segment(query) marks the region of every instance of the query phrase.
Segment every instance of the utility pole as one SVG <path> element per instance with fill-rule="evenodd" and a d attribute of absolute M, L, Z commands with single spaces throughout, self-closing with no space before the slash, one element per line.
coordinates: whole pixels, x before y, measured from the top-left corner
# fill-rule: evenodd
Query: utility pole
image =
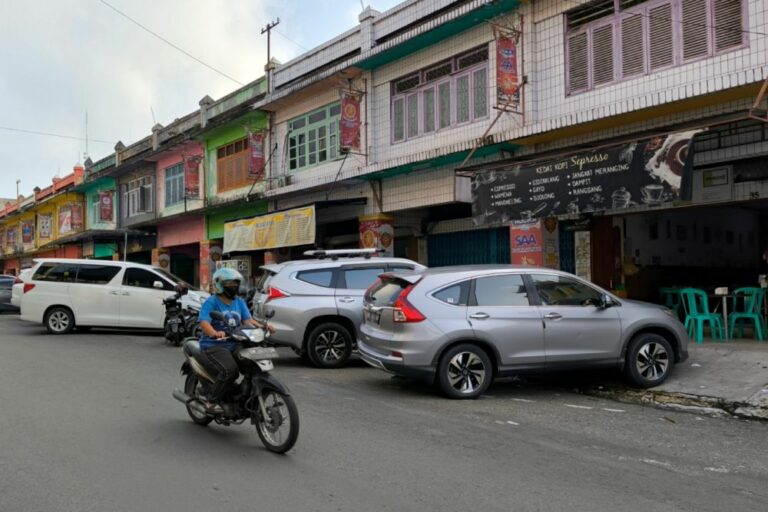
<path fill-rule="evenodd" d="M 20 179 L 17 179 L 16 182 L 16 199 L 17 205 L 19 202 L 19 191 Z"/>
<path fill-rule="evenodd" d="M 272 77 L 271 54 L 271 30 L 275 27 L 280 23 L 280 19 L 279 18 L 275 19 L 277 20 L 267 24 L 267 26 L 261 30 L 261 34 L 267 33 L 267 64 L 266 68 L 267 74 L 267 91 L 268 93 L 272 92 Z"/>

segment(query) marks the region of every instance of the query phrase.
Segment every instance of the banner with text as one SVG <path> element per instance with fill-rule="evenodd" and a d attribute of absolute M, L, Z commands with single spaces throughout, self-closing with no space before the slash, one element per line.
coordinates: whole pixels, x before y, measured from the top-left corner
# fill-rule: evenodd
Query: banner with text
<path fill-rule="evenodd" d="M 361 124 L 360 109 L 360 98 L 356 95 L 347 93 L 343 93 L 341 101 L 340 142 L 340 147 L 349 150 L 360 150 L 360 128 Z"/>
<path fill-rule="evenodd" d="M 518 69 L 518 51 L 516 39 L 512 36 L 501 36 L 496 39 L 496 53 L 497 99 L 499 105 L 512 104 L 519 103 L 519 89 L 520 87 Z"/>
<path fill-rule="evenodd" d="M 472 207 L 474 224 L 504 223 L 516 220 L 526 221 L 547 216 L 624 209 L 639 205 L 657 205 L 673 201 L 690 199 L 692 158 L 689 148 L 692 138 L 699 130 L 671 134 L 622 145 L 578 153 L 565 157 L 520 165 L 510 170 L 491 170 L 477 173 L 472 179 Z"/>
<path fill-rule="evenodd" d="M 99 217 L 100 221 L 107 222 L 111 222 L 113 219 L 113 191 L 103 191 L 98 194 L 99 200 Z"/>
<path fill-rule="evenodd" d="M 249 166 L 249 179 L 256 181 L 263 179 L 265 172 L 266 165 L 265 146 L 265 132 L 253 132 L 249 134 L 249 149 L 250 153 Z"/>
<path fill-rule="evenodd" d="M 184 169 L 185 177 L 184 175 L 185 197 L 189 199 L 196 199 L 200 197 L 200 174 L 199 169 L 202 157 L 196 156 L 185 159 L 184 164 Z"/>
<path fill-rule="evenodd" d="M 34 246 L 35 238 L 35 225 L 34 218 L 30 220 L 24 221 L 21 223 L 22 243 L 25 248 L 28 248 Z"/>
<path fill-rule="evenodd" d="M 48 241 L 51 239 L 53 231 L 53 213 L 46 213 L 44 214 L 38 214 L 38 236 L 41 241 Z"/>
<path fill-rule="evenodd" d="M 314 244 L 316 231 L 315 208 L 313 204 L 312 206 L 294 209 L 243 220 L 225 223 L 223 253 L 230 253 L 236 251 L 252 251 L 294 246 Z"/>

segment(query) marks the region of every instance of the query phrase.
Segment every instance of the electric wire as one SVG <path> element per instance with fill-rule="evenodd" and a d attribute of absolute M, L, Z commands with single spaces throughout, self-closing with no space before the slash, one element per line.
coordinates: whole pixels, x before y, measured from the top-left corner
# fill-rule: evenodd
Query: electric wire
<path fill-rule="evenodd" d="M 95 142 L 109 144 L 113 144 L 113 141 L 109 141 L 91 138 L 87 138 L 68 135 L 57 134 L 53 133 L 9 127 L 4 126 L 0 126 L 0 130 L 28 134 L 61 138 L 85 141 L 86 140 L 89 142 Z"/>

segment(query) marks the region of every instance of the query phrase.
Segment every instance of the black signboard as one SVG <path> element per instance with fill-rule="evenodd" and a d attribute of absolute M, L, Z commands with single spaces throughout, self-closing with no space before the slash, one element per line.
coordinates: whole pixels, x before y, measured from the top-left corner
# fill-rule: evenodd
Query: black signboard
<path fill-rule="evenodd" d="M 477 173 L 472 180 L 472 204 L 474 224 L 500 223 L 557 215 L 624 209 L 639 205 L 657 205 L 667 202 L 690 199 L 692 155 L 688 147 L 697 130 L 676 133 L 612 147 L 582 152 L 565 157 L 520 165 L 508 170 L 491 170 Z"/>

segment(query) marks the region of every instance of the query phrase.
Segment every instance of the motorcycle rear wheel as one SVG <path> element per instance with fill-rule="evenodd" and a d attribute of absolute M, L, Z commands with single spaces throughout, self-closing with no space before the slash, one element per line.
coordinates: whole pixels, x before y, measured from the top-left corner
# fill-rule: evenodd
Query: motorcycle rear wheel
<path fill-rule="evenodd" d="M 193 374 L 189 374 L 186 379 L 184 389 L 186 394 L 192 398 L 199 398 L 200 381 L 197 375 Z M 208 425 L 213 419 L 207 415 L 202 415 L 187 406 L 187 411 L 193 422 L 199 425 L 204 426 Z"/>
<path fill-rule="evenodd" d="M 262 394 L 268 418 L 264 418 L 260 407 L 257 407 L 254 413 L 254 421 L 258 435 L 262 442 L 269 451 L 281 454 L 286 452 L 292 448 L 297 440 L 299 432 L 299 419 L 298 410 L 292 397 L 268 388 Z"/>

